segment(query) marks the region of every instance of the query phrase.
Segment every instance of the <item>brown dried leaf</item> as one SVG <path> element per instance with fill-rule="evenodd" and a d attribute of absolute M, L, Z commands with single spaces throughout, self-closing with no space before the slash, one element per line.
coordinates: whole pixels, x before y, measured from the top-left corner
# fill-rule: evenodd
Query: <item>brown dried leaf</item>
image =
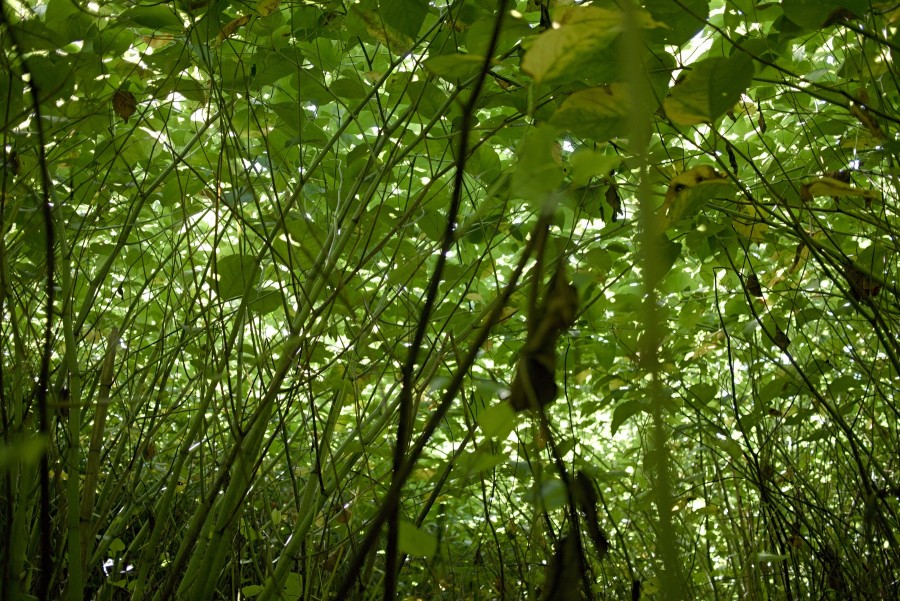
<path fill-rule="evenodd" d="M 856 301 L 868 300 L 878 295 L 882 287 L 880 283 L 876 281 L 863 272 L 857 269 L 851 264 L 844 264 L 844 276 L 847 280 L 850 286 L 851 294 Z"/>
<path fill-rule="evenodd" d="M 112 103 L 114 111 L 118 116 L 122 118 L 125 123 L 127 123 L 129 118 L 133 115 L 136 109 L 136 98 L 131 92 L 119 89 L 115 92 L 112 99 Z"/>
<path fill-rule="evenodd" d="M 220 44 L 239 28 L 249 23 L 251 17 L 249 14 L 233 19 L 233 20 L 222 27 L 217 37 L 217 44 Z"/>
<path fill-rule="evenodd" d="M 775 344 L 781 351 L 786 351 L 790 343 L 790 340 L 786 333 L 781 330 L 780 327 L 776 326 L 775 334 L 774 339 Z"/>
<path fill-rule="evenodd" d="M 763 293 L 760 282 L 756 274 L 751 274 L 746 278 L 745 282 L 745 286 L 748 292 L 752 295 L 756 297 L 762 297 Z"/>
<path fill-rule="evenodd" d="M 621 199 L 618 192 L 617 184 L 614 181 L 607 189 L 605 196 L 607 204 L 612 208 L 612 221 L 615 223 L 622 214 L 621 203 Z"/>
<path fill-rule="evenodd" d="M 864 105 L 853 103 L 851 103 L 849 109 L 851 114 L 858 119 L 875 138 L 883 140 L 885 136 L 879 124 Z"/>

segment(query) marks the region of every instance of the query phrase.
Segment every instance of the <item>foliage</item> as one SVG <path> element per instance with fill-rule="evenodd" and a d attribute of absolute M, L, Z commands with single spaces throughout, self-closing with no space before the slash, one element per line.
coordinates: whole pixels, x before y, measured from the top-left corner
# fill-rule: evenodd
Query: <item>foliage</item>
<path fill-rule="evenodd" d="M 2 314 L 0 516 L 2 598 L 149 599 L 385 597 L 422 598 L 896 598 L 900 462 L 897 256 L 898 196 L 898 8 L 891 3 L 839 0 L 509 1 L 450 0 L 89 2 L 2 1 L 0 93 L 0 310 Z M 516 410 L 506 400 L 518 376 Z"/>

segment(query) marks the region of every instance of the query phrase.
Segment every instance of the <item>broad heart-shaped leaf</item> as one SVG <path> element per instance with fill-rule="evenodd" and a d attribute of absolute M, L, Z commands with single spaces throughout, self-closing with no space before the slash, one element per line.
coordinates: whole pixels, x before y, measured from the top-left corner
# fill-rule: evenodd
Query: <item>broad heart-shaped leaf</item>
<path fill-rule="evenodd" d="M 216 267 L 217 280 L 213 284 L 218 295 L 224 300 L 229 300 L 241 296 L 246 288 L 254 283 L 250 281 L 255 271 L 258 275 L 256 258 L 250 255 L 235 254 L 220 258 L 217 262 Z"/>
<path fill-rule="evenodd" d="M 870 0 L 783 0 L 782 5 L 785 16 L 795 24 L 808 29 L 818 29 L 824 26 L 835 11 L 846 9 L 858 16 L 862 16 L 870 10 Z"/>
<path fill-rule="evenodd" d="M 631 417 L 643 411 L 650 410 L 645 402 L 640 400 L 632 400 L 621 403 L 614 410 L 610 426 L 611 434 L 614 436 L 623 423 Z"/>
<path fill-rule="evenodd" d="M 549 478 L 540 483 L 536 482 L 533 488 L 529 490 L 526 495 L 526 499 L 540 508 L 549 511 L 565 505 L 567 498 L 567 489 L 564 483 L 558 478 Z"/>
<path fill-rule="evenodd" d="M 437 551 L 437 540 L 435 536 L 417 527 L 412 523 L 402 519 L 399 523 L 398 545 L 401 552 L 411 555 L 421 557 L 430 557 Z"/>
<path fill-rule="evenodd" d="M 416 38 L 428 13 L 428 3 L 424 0 L 380 0 L 379 4 L 380 14 L 387 25 L 412 38 Z"/>
<path fill-rule="evenodd" d="M 577 69 L 584 55 L 603 49 L 620 33 L 624 30 L 624 15 L 621 11 L 591 6 L 574 6 L 561 9 L 554 14 L 554 24 L 559 26 L 544 31 L 531 43 L 521 63 L 522 69 L 534 78 L 537 83 L 547 83 L 573 75 L 577 77 L 577 73 L 570 72 Z M 649 28 L 663 26 L 654 21 L 646 11 L 639 10 L 637 22 L 641 28 Z"/>
<path fill-rule="evenodd" d="M 670 0 L 644 0 L 643 5 L 650 13 L 655 20 L 663 23 L 665 27 L 657 29 L 650 34 L 651 39 L 663 41 L 668 44 L 681 45 L 689 40 L 702 29 L 709 14 L 709 0 L 681 0 L 677 2 Z"/>
<path fill-rule="evenodd" d="M 467 79 L 477 74 L 484 64 L 485 57 L 473 54 L 446 54 L 442 55 L 433 56 L 425 60 L 424 66 L 434 74 L 452 83 Z"/>
<path fill-rule="evenodd" d="M 735 105 L 752 81 L 754 70 L 752 60 L 741 51 L 729 58 L 717 57 L 703 60 L 691 65 L 685 76 L 673 86 L 664 102 L 665 113 L 673 122 L 683 125 L 693 125 L 701 123 L 712 123 Z"/>
<path fill-rule="evenodd" d="M 505 439 L 512 430 L 515 425 L 517 420 L 516 415 L 508 402 L 497 403 L 477 414 L 476 420 L 484 435 L 489 438 L 495 438 L 501 440 Z"/>
<path fill-rule="evenodd" d="M 561 105 L 551 119 L 552 124 L 580 137 L 590 137 L 599 143 L 623 135 L 626 131 L 630 107 L 628 103 L 628 90 L 623 83 L 591 88 L 573 93 Z"/>
<path fill-rule="evenodd" d="M 663 233 L 651 238 L 649 244 L 642 245 L 641 256 L 649 255 L 649 259 L 644 263 L 644 267 L 647 271 L 648 284 L 654 287 L 659 284 L 672 268 L 680 256 L 682 248 L 681 244 L 670 240 Z"/>
<path fill-rule="evenodd" d="M 564 177 L 555 128 L 548 125 L 539 125 L 527 133 L 519 149 L 519 160 L 512 178 L 511 191 L 514 196 L 531 200 L 540 203 L 562 183 Z"/>
<path fill-rule="evenodd" d="M 281 0 L 258 0 L 256 3 L 256 9 L 260 16 L 265 17 L 269 16 L 277 10 Z"/>
<path fill-rule="evenodd" d="M 586 186 L 593 177 L 606 176 L 614 169 L 618 167 L 622 161 L 621 156 L 608 154 L 588 147 L 583 147 L 576 150 L 569 159 L 572 182 L 577 186 Z"/>
<path fill-rule="evenodd" d="M 169 8 L 166 3 L 149 6 L 136 6 L 126 11 L 120 15 L 119 19 L 130 21 L 139 26 L 154 30 L 164 30 L 175 31 L 182 30 L 184 26 L 180 18 Z"/>
<path fill-rule="evenodd" d="M 264 288 L 255 290 L 255 293 L 251 292 L 249 308 L 253 312 L 261 315 L 270 313 L 276 310 L 282 306 L 282 295 L 279 290 L 272 288 Z"/>

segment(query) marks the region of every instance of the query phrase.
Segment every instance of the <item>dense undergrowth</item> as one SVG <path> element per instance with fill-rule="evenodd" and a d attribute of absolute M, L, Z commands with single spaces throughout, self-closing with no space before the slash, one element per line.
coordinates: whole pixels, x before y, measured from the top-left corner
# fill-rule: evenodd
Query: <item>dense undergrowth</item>
<path fill-rule="evenodd" d="M 0 531 L 2 599 L 324 599 L 336 597 L 426 599 L 885 599 L 900 596 L 897 548 L 900 464 L 897 254 L 898 5 L 860 0 L 507 2 L 398 0 L 155 2 L 1 2 L 0 130 L 3 151 L 0 178 Z"/>

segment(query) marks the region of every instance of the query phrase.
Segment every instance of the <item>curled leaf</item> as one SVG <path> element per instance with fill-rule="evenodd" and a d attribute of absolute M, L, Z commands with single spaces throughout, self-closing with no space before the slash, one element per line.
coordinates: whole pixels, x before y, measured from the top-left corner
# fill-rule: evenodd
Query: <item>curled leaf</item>
<path fill-rule="evenodd" d="M 237 29 L 249 23 L 250 19 L 250 15 L 245 15 L 234 19 L 222 27 L 222 28 L 218 34 L 216 40 L 217 44 L 220 44 L 226 39 L 232 35 Z"/>
<path fill-rule="evenodd" d="M 809 201 L 816 197 L 829 196 L 834 198 L 851 197 L 861 197 L 869 199 L 876 199 L 880 197 L 879 191 L 874 190 L 867 190 L 855 187 L 843 181 L 830 177 L 823 177 L 808 182 L 801 187 L 800 195 L 803 200 Z"/>
<path fill-rule="evenodd" d="M 851 114 L 858 119 L 875 138 L 885 140 L 885 136 L 880 126 L 868 110 L 865 105 L 861 105 L 856 103 L 851 103 L 849 109 Z"/>
<path fill-rule="evenodd" d="M 696 213 L 712 198 L 725 192 L 732 192 L 730 182 L 727 177 L 708 165 L 701 165 L 685 171 L 672 178 L 665 197 L 665 201 L 658 214 L 658 225 L 660 233 L 664 232 L 684 219 Z M 723 186 L 730 189 L 723 191 Z"/>
<path fill-rule="evenodd" d="M 763 293 L 760 282 L 756 274 L 750 274 L 745 280 L 744 284 L 747 291 L 752 295 L 756 297 L 762 297 Z"/>
<path fill-rule="evenodd" d="M 621 199 L 618 190 L 617 184 L 613 181 L 605 193 L 605 197 L 607 204 L 612 208 L 612 222 L 617 222 L 618 218 L 623 215 Z"/>
<path fill-rule="evenodd" d="M 136 100 L 134 95 L 128 91 L 120 89 L 115 92 L 112 99 L 112 103 L 114 111 L 118 116 L 122 118 L 125 123 L 127 123 L 129 118 L 133 115 L 136 109 Z"/>
<path fill-rule="evenodd" d="M 584 521 L 587 532 L 593 543 L 600 559 L 606 555 L 609 549 L 609 542 L 607 536 L 600 526 L 597 507 L 599 502 L 594 483 L 584 471 L 578 470 L 574 482 L 574 495 Z"/>
<path fill-rule="evenodd" d="M 562 260 L 560 260 L 550 286 L 529 330 L 529 334 L 518 361 L 509 399 L 513 408 L 517 411 L 546 406 L 555 400 L 558 389 L 555 381 L 556 359 L 556 346 L 561 333 L 574 323 L 578 308 L 578 294 L 576 289 L 568 280 Z"/>
<path fill-rule="evenodd" d="M 786 351 L 790 344 L 790 340 L 786 333 L 780 329 L 780 327 L 776 326 L 774 338 L 774 342 L 777 347 L 782 351 Z"/>
<path fill-rule="evenodd" d="M 281 0 L 259 0 L 256 5 L 257 12 L 263 17 L 266 17 L 270 15 L 275 12 L 279 5 Z"/>
<path fill-rule="evenodd" d="M 867 274 L 861 271 L 848 262 L 843 267 L 843 275 L 847 280 L 850 287 L 851 294 L 856 301 L 868 300 L 878 295 L 882 287 L 880 283 Z"/>

